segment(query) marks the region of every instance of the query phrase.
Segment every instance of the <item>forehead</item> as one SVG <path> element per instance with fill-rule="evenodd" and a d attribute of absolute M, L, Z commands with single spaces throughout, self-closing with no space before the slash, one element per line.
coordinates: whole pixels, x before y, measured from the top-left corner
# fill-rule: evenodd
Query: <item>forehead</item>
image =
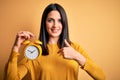
<path fill-rule="evenodd" d="M 47 17 L 50 18 L 61 18 L 61 17 L 60 13 L 56 10 L 52 10 L 54 11 L 49 12 Z"/>

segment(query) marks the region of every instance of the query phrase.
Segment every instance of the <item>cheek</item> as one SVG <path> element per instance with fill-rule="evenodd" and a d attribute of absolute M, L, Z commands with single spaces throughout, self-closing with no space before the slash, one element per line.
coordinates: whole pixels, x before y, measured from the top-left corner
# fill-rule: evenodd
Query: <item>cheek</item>
<path fill-rule="evenodd" d="M 46 24 L 46 29 L 48 33 L 50 32 L 51 28 L 52 27 L 48 24 Z"/>
<path fill-rule="evenodd" d="M 46 29 L 49 34 L 49 32 L 50 28 L 47 26 L 46 25 Z"/>
<path fill-rule="evenodd" d="M 46 22 L 46 28 L 48 29 L 52 27 L 52 24 L 48 22 Z"/>
<path fill-rule="evenodd" d="M 62 23 L 60 26 L 61 31 L 63 28 Z"/>

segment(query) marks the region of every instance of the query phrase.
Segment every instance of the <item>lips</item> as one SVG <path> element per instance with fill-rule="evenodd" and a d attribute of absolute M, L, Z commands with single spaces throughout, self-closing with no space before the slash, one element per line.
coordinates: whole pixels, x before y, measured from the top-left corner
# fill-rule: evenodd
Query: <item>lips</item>
<path fill-rule="evenodd" d="M 58 29 L 51 29 L 51 31 L 54 33 L 56 33 L 60 30 Z"/>

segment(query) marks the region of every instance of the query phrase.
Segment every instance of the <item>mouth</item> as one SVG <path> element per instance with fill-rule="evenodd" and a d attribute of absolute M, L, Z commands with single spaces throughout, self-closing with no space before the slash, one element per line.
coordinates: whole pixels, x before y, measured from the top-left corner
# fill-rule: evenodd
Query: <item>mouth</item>
<path fill-rule="evenodd" d="M 56 33 L 60 30 L 58 29 L 51 29 L 51 31 L 54 33 Z"/>

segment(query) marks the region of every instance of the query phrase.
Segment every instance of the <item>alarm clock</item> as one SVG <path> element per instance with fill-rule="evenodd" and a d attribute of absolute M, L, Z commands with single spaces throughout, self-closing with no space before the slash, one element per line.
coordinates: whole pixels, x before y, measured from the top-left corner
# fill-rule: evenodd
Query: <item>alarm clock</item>
<path fill-rule="evenodd" d="M 32 60 L 36 59 L 41 56 L 42 52 L 42 49 L 40 45 L 42 44 L 42 42 L 38 40 L 33 41 L 27 40 L 26 41 L 25 40 L 23 44 L 25 45 L 24 50 L 24 54 L 26 58 Z"/>

